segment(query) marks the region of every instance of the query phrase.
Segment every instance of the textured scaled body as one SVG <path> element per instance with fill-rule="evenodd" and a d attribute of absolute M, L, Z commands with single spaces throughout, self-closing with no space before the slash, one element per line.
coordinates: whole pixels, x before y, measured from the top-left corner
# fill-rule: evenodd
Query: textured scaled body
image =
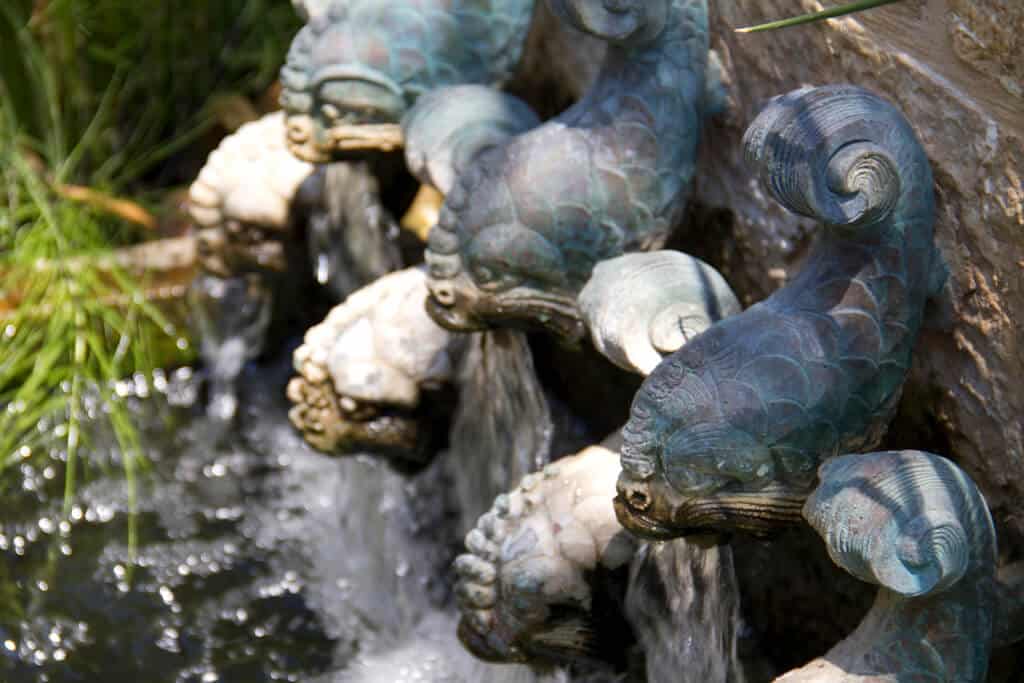
<path fill-rule="evenodd" d="M 615 10 L 582 0 L 550 0 L 551 7 L 565 21 L 610 43 L 606 59 L 596 80 L 582 100 L 561 115 L 499 147 L 485 151 L 459 175 L 428 241 L 427 259 L 430 269 L 430 315 L 450 329 L 470 330 L 493 326 L 539 325 L 570 341 L 579 340 L 584 332 L 575 300 L 597 262 L 631 251 L 649 250 L 661 246 L 682 206 L 694 167 L 704 97 L 708 42 L 705 0 L 659 0 L 616 3 Z"/>
<path fill-rule="evenodd" d="M 362 446 L 408 457 L 431 445 L 416 412 L 424 392 L 439 389 L 451 381 L 461 339 L 436 325 L 425 313 L 422 304 L 426 292 L 425 275 L 421 268 L 411 268 L 387 275 L 358 291 L 333 309 L 322 323 L 311 328 L 293 358 L 298 375 L 288 386 L 288 396 L 295 405 L 289 417 L 310 444 L 322 451 L 338 454 L 351 453 Z"/>
<path fill-rule="evenodd" d="M 253 270 L 286 270 L 285 244 L 300 217 L 307 214 L 318 197 L 313 165 L 296 159 L 288 150 L 285 143 L 285 122 L 283 113 L 276 112 L 244 125 L 225 139 L 211 155 L 190 189 L 189 208 L 192 218 L 200 228 L 196 245 L 203 269 L 223 278 Z"/>
<path fill-rule="evenodd" d="M 835 455 L 867 449 L 880 440 L 895 409 L 921 323 L 926 298 L 941 285 L 944 270 L 933 242 L 934 203 L 930 165 L 910 126 L 896 109 L 880 98 L 850 85 L 803 89 L 774 99 L 749 129 L 745 140 L 748 157 L 759 166 L 763 186 L 788 208 L 823 221 L 820 237 L 799 275 L 768 299 L 715 325 L 657 366 L 636 395 L 624 434 L 617 509 L 624 524 L 637 533 L 654 537 L 671 537 L 709 527 L 760 530 L 777 522 L 795 522 L 821 461 Z"/>
<path fill-rule="evenodd" d="M 405 141 L 405 155 L 409 169 L 421 182 L 438 190 L 442 195 L 450 192 L 460 171 L 473 161 L 477 155 L 488 149 L 505 143 L 511 138 L 540 125 L 540 119 L 527 105 L 517 98 L 484 86 L 476 85 L 460 85 L 437 89 L 421 97 L 413 108 L 403 117 L 402 124 Z"/>
<path fill-rule="evenodd" d="M 326 13 L 314 16 L 294 40 L 282 73 L 282 105 L 288 115 L 288 139 L 294 154 L 314 162 L 326 161 L 335 153 L 347 127 L 357 124 L 396 124 L 420 95 L 442 86 L 473 83 L 496 86 L 508 78 L 520 59 L 535 0 L 353 0 L 333 2 Z"/>
<path fill-rule="evenodd" d="M 834 562 L 857 578 L 880 586 L 875 603 L 856 630 L 821 659 L 776 680 L 788 683 L 909 683 L 919 681 L 978 683 L 985 681 L 993 635 L 993 615 L 996 610 L 996 543 L 994 527 L 983 497 L 969 477 L 947 459 L 917 450 L 842 456 L 824 463 L 820 473 L 821 483 L 804 506 L 804 515 L 825 541 Z"/>

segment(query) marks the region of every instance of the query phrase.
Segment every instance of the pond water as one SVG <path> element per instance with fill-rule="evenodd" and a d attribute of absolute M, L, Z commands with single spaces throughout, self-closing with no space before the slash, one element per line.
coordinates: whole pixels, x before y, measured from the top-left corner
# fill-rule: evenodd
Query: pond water
<path fill-rule="evenodd" d="M 232 425 L 205 416 L 203 378 L 187 369 L 125 383 L 151 466 L 139 476 L 137 552 L 129 550 L 129 503 L 120 454 L 109 435 L 95 432 L 87 455 L 96 474 L 79 484 L 68 519 L 62 517 L 63 453 L 53 451 L 51 464 L 40 469 L 24 465 L 22 490 L 5 493 L 6 506 L 0 522 L 0 681 L 53 683 L 120 680 L 153 683 L 376 680 L 467 681 L 533 681 L 536 677 L 518 666 L 484 674 L 454 639 L 455 617 L 450 605 L 447 567 L 455 550 L 454 513 L 443 498 L 445 472 L 438 463 L 414 477 L 399 476 L 382 462 L 366 457 L 331 459 L 313 452 L 287 424 L 284 386 L 290 372 L 290 353 L 282 353 L 273 366 L 249 366 L 240 378 L 238 415 Z"/>

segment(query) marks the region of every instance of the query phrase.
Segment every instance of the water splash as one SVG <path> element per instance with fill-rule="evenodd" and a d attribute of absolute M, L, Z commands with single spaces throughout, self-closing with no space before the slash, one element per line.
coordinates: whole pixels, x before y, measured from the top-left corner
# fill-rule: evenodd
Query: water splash
<path fill-rule="evenodd" d="M 641 549 L 631 568 L 626 604 L 626 613 L 646 654 L 648 681 L 693 681 L 701 683 L 742 683 L 746 680 L 738 655 L 738 633 L 740 625 L 739 592 L 731 548 L 727 545 L 714 545 L 706 548 L 686 540 L 647 544 Z"/>
<path fill-rule="evenodd" d="M 316 683 L 536 683 L 568 683 L 564 674 L 554 673 L 549 676 L 540 676 L 525 666 L 487 664 L 471 656 L 453 636 L 457 620 L 452 613 L 438 611 L 429 615 L 403 640 L 387 651 L 358 657 L 344 673 L 320 680 Z"/>
<path fill-rule="evenodd" d="M 69 683 L 85 680 L 143 680 L 154 683 L 380 680 L 395 662 L 446 661 L 448 682 L 534 683 L 540 679 L 525 668 L 483 664 L 463 652 L 456 638 L 449 569 L 459 538 L 443 459 L 412 477 L 397 474 L 379 459 L 364 457 L 332 459 L 313 452 L 287 422 L 283 389 L 291 370 L 287 352 L 273 368 L 248 363 L 238 379 L 238 412 L 219 446 L 208 441 L 210 419 L 199 400 L 203 377 L 186 369 L 127 382 L 119 393 L 135 419 L 151 469 L 139 474 L 138 549 L 134 556 L 127 546 L 128 501 L 119 448 L 113 435 L 94 428 L 85 453 L 98 475 L 79 488 L 67 519 L 62 518 L 62 453 L 55 448 L 50 465 L 25 471 L 25 489 L 7 493 L 0 528 L 0 680 Z"/>
<path fill-rule="evenodd" d="M 448 460 L 461 518 L 460 529 L 464 533 L 472 529 L 480 515 L 488 510 L 496 496 L 514 487 L 526 474 L 539 470 L 549 462 L 554 428 L 550 408 L 536 374 L 530 349 L 523 333 L 511 330 L 494 330 L 473 335 L 463 360 L 459 382 L 460 400 L 453 422 Z"/>

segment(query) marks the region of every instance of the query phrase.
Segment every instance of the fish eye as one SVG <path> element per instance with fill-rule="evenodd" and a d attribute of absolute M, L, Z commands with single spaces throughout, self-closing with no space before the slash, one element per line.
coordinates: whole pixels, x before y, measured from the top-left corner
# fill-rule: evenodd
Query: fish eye
<path fill-rule="evenodd" d="M 483 284 L 490 283 L 495 277 L 495 273 L 493 269 L 487 266 L 481 265 L 477 265 L 473 267 L 473 275 L 478 284 Z"/>

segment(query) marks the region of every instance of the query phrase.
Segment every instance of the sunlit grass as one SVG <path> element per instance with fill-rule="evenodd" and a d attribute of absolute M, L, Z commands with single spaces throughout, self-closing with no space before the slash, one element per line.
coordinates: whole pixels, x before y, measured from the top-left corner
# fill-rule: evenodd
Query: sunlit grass
<path fill-rule="evenodd" d="M 146 296 L 146 283 L 108 257 L 112 250 L 152 237 L 153 216 L 163 193 L 188 182 L 215 139 L 208 139 L 215 124 L 210 103 L 227 94 L 257 99 L 274 81 L 290 40 L 300 25 L 289 3 L 278 0 L 182 0 L 150 3 L 131 0 L 1 0 L 0 5 L 0 231 L 0 489 L 18 485 L 18 464 L 49 456 L 55 442 L 65 461 L 65 508 L 70 504 L 79 478 L 86 470 L 87 420 L 102 419 L 117 439 L 127 476 L 131 511 L 135 510 L 136 471 L 145 466 L 145 452 L 128 410 L 111 389 L 117 379 L 190 359 L 186 354 L 175 355 L 181 333 Z M 87 396 L 99 396 L 105 407 L 98 415 L 87 415 Z M 130 546 L 136 544 L 134 514 L 130 526 Z"/>

